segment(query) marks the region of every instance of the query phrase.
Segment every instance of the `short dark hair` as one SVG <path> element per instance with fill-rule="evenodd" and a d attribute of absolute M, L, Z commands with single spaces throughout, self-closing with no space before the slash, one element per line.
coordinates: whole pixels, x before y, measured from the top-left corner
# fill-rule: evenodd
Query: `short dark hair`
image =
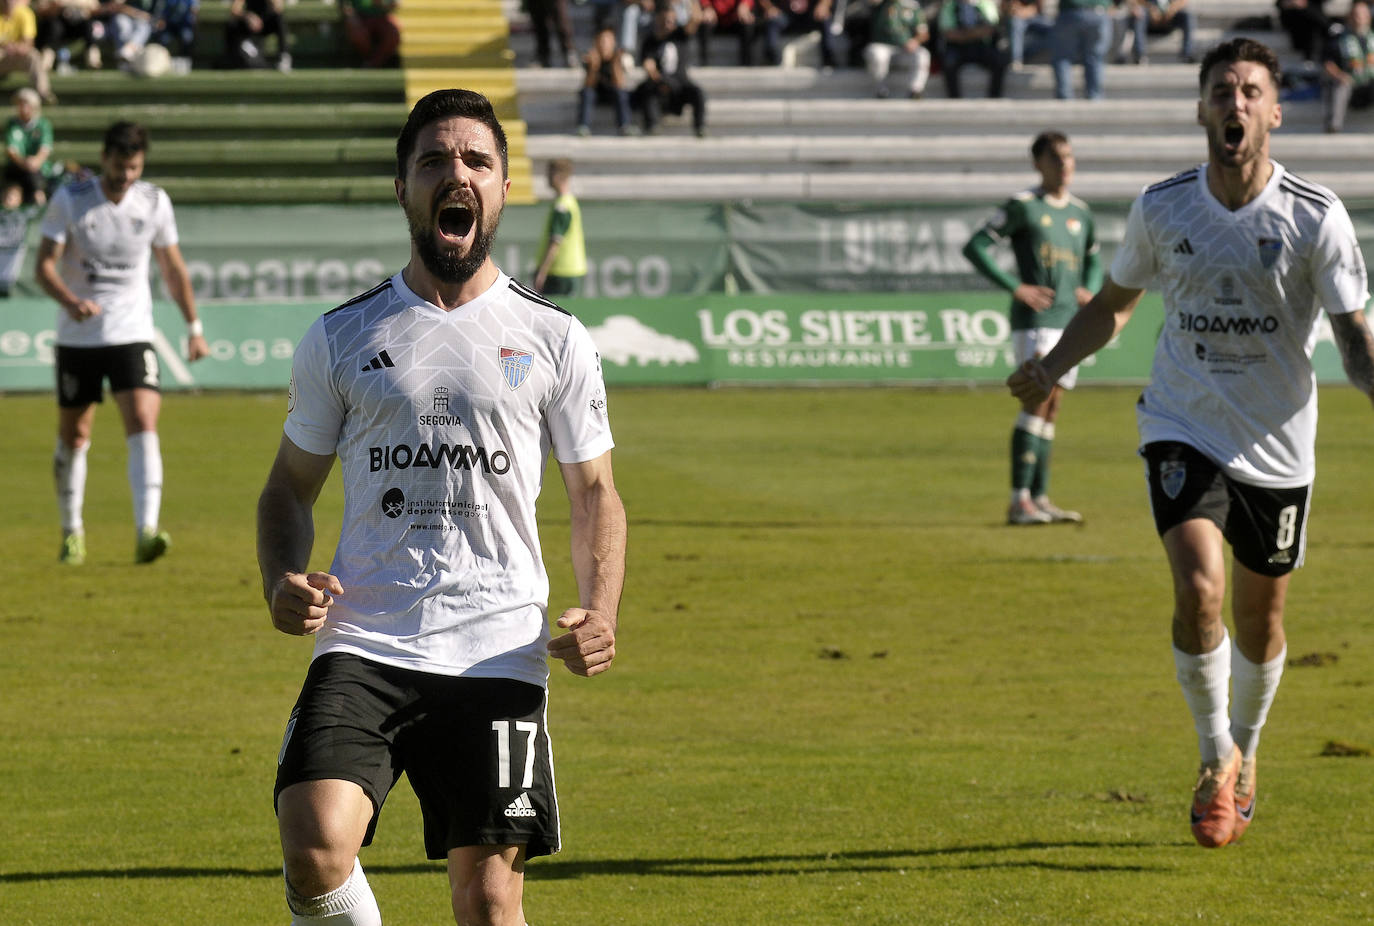
<path fill-rule="evenodd" d="M 1206 91 L 1208 78 L 1212 69 L 1219 64 L 1230 64 L 1243 61 L 1261 64 L 1267 69 L 1276 88 L 1281 86 L 1281 72 L 1278 58 L 1274 51 L 1265 44 L 1248 38 L 1238 37 L 1215 46 L 1205 54 L 1200 65 L 1199 82 L 1200 92 Z"/>
<path fill-rule="evenodd" d="M 1037 159 L 1048 150 L 1061 144 L 1067 144 L 1069 140 L 1066 135 L 1058 131 L 1048 130 L 1038 134 L 1033 141 L 1030 149 L 1033 159 Z"/>
<path fill-rule="evenodd" d="M 148 142 L 146 128 L 136 123 L 122 119 L 110 125 L 104 134 L 102 146 L 102 155 L 114 154 L 123 157 L 130 157 L 138 152 L 147 152 Z"/>
<path fill-rule="evenodd" d="M 486 125 L 491 131 L 495 139 L 504 177 L 509 177 L 507 138 L 488 98 L 479 92 L 463 89 L 444 89 L 431 92 L 417 102 L 411 111 L 396 143 L 397 179 L 404 179 L 409 159 L 413 153 L 417 137 L 422 129 L 433 122 L 450 117 L 468 118 Z"/>
<path fill-rule="evenodd" d="M 567 158 L 557 158 L 550 161 L 548 167 L 549 176 L 564 179 L 571 177 L 574 171 L 574 165 L 572 160 Z"/>

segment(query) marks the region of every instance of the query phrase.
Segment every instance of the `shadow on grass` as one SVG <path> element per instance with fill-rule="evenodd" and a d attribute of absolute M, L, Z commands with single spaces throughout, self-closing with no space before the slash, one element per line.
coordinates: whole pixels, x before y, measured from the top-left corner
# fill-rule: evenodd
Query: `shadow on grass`
<path fill-rule="evenodd" d="M 804 854 L 786 854 L 709 858 L 538 859 L 531 863 L 529 873 L 532 880 L 555 880 L 624 875 L 704 878 L 839 873 L 1024 869 L 1086 873 L 1164 871 L 1167 866 L 1114 862 L 1097 854 L 1107 851 L 1189 847 L 1191 842 L 1159 843 L 1070 841 L 1060 842 L 1032 841 L 999 845 L 980 845 L 904 850 L 900 849 Z M 150 866 L 0 873 L 0 884 L 58 881 L 114 879 L 281 878 L 281 867 L 257 868 Z M 1096 857 L 1083 861 L 998 857 L 1011 853 L 1086 849 Z M 429 862 L 409 865 L 368 865 L 368 873 L 411 874 L 442 871 L 442 863 Z"/>

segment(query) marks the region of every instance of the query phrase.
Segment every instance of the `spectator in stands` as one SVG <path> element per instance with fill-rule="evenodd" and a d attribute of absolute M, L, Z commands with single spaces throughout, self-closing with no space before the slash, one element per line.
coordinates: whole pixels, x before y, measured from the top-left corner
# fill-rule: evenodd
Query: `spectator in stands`
<path fill-rule="evenodd" d="M 1043 13 L 1043 0 L 1005 0 L 1002 9 L 1002 17 L 1006 27 L 1010 65 L 1013 70 L 1018 70 L 1051 47 L 1055 23 Z"/>
<path fill-rule="evenodd" d="M 42 205 L 46 203 L 50 182 L 58 176 L 60 169 L 50 161 L 54 140 L 53 128 L 49 119 L 41 114 L 41 102 L 38 92 L 26 86 L 16 91 L 12 98 L 16 113 L 8 119 L 5 129 L 5 161 L 3 177 L 5 183 L 19 185 L 24 203 Z"/>
<path fill-rule="evenodd" d="M 753 62 L 753 47 L 755 42 L 757 23 L 753 0 L 701 0 L 702 18 L 698 31 L 699 61 L 703 66 L 709 63 L 709 46 L 713 37 L 718 33 L 733 33 L 738 37 L 739 47 L 738 61 L 741 66 L 751 66 Z"/>
<path fill-rule="evenodd" d="M 1325 132 L 1336 133 L 1343 130 L 1346 114 L 1349 108 L 1364 109 L 1374 104 L 1374 38 L 1371 34 L 1371 10 L 1369 0 L 1352 0 L 1344 27 L 1334 32 L 1329 40 L 1324 56 L 1322 82 Z"/>
<path fill-rule="evenodd" d="M 49 72 L 66 73 L 72 71 L 70 43 L 79 39 L 84 45 L 88 38 L 90 26 L 90 18 L 97 6 L 97 0 L 39 0 L 31 6 L 36 16 L 37 33 L 35 43 L 43 59 L 43 66 Z"/>
<path fill-rule="evenodd" d="M 1133 36 L 1132 61 L 1136 64 L 1148 64 L 1147 39 L 1149 35 L 1167 35 L 1178 29 L 1182 32 L 1180 60 L 1185 63 L 1194 63 L 1193 42 L 1197 22 L 1196 15 L 1188 0 L 1127 0 L 1126 28 Z"/>
<path fill-rule="evenodd" d="M 908 89 L 909 98 L 918 99 L 922 97 L 929 76 L 931 56 L 926 46 L 930 36 L 924 9 L 917 0 L 870 0 L 874 8 L 870 20 L 870 37 L 864 51 L 865 66 L 875 83 L 875 95 L 882 99 L 891 95 L 886 82 L 892 60 L 895 56 L 913 70 Z"/>
<path fill-rule="evenodd" d="M 162 0 L 150 42 L 166 47 L 175 60 L 185 62 L 187 71 L 194 49 L 199 9 L 199 0 Z"/>
<path fill-rule="evenodd" d="M 699 137 L 705 137 L 705 96 L 700 86 L 688 78 L 687 67 L 689 37 L 685 28 L 678 23 L 674 6 L 663 2 L 655 12 L 652 30 L 642 45 L 641 61 L 646 77 L 633 94 L 632 102 L 641 112 L 645 134 L 654 134 L 663 113 L 681 114 L 685 108 L 691 107 L 694 132 Z"/>
<path fill-rule="evenodd" d="M 541 294 L 554 297 L 579 296 L 587 271 L 586 249 L 580 207 L 571 189 L 573 162 L 567 159 L 555 159 L 549 163 L 547 178 L 556 195 L 546 222 L 540 254 L 533 280 L 533 288 Z"/>
<path fill-rule="evenodd" d="M 569 7 L 569 0 L 525 0 L 525 8 L 529 15 L 536 42 L 536 59 L 540 66 L 545 68 L 553 66 L 551 42 L 551 33 L 557 37 L 561 56 L 558 62 L 558 66 L 580 67 L 580 60 L 573 37 Z"/>
<path fill-rule="evenodd" d="M 285 73 L 292 69 L 293 64 L 290 52 L 290 38 L 282 0 L 232 0 L 225 29 L 227 59 L 232 66 L 242 68 L 261 66 L 264 61 L 264 42 L 270 36 L 275 36 L 277 45 L 277 69 Z"/>
<path fill-rule="evenodd" d="M 155 25 L 155 12 L 159 0 L 105 0 L 96 10 L 92 20 L 92 43 L 88 50 L 88 65 L 98 69 L 103 61 L 98 48 L 103 44 L 110 46 L 120 67 L 128 69 L 150 39 Z M 91 57 L 92 48 L 96 53 Z"/>
<path fill-rule="evenodd" d="M 1075 63 L 1083 64 L 1084 80 L 1084 96 L 1088 99 L 1101 99 L 1104 95 L 1104 74 L 1105 62 L 1112 45 L 1114 26 L 1109 8 L 1113 0 L 1060 0 L 1053 37 L 1054 48 L 1053 63 L 1056 99 L 1069 99 L 1073 97 L 1072 68 Z"/>
<path fill-rule="evenodd" d="M 835 68 L 834 37 L 829 27 L 832 0 L 758 0 L 761 11 L 765 59 L 768 64 L 777 65 L 782 63 L 783 35 L 808 35 L 814 32 L 819 34 L 819 45 L 822 71 L 829 71 Z"/>
<path fill-rule="evenodd" d="M 962 97 L 959 75 L 960 70 L 968 64 L 977 64 L 986 69 L 989 75 L 988 97 L 1001 97 L 1006 64 L 999 46 L 999 16 L 994 0 L 945 0 L 938 14 L 938 27 L 940 39 L 942 67 L 945 79 L 947 95 L 951 98 Z"/>
<path fill-rule="evenodd" d="M 689 37 L 696 35 L 700 26 L 702 14 L 699 0 L 625 0 L 625 4 L 620 36 L 621 47 L 628 51 L 641 48 L 642 42 L 639 37 L 643 31 L 652 27 L 656 11 L 665 4 L 672 7 L 678 24 Z"/>
<path fill-rule="evenodd" d="M 395 16 L 398 0 L 340 0 L 344 29 L 350 43 L 362 61 L 362 66 L 366 68 L 378 68 L 392 65 L 400 45 L 401 37 L 399 24 Z"/>
<path fill-rule="evenodd" d="M 1293 50 L 1299 53 L 1306 62 L 1315 62 L 1322 55 L 1330 27 L 1329 19 L 1322 9 L 1325 0 L 1276 0 L 1280 24 L 1289 36 Z"/>
<path fill-rule="evenodd" d="M 597 103 L 615 105 L 617 130 L 621 135 L 634 134 L 634 127 L 630 124 L 631 108 L 625 68 L 614 28 L 609 24 L 602 27 L 595 35 L 592 48 L 584 57 L 584 81 L 579 93 L 579 122 L 577 133 L 583 136 L 591 135 L 591 121 L 594 107 Z"/>
<path fill-rule="evenodd" d="M 36 16 L 25 0 L 0 0 L 0 73 L 22 71 L 26 73 L 30 84 L 44 102 L 52 103 L 57 101 L 50 87 L 48 70 L 44 63 L 44 58 L 35 46 L 37 31 Z"/>

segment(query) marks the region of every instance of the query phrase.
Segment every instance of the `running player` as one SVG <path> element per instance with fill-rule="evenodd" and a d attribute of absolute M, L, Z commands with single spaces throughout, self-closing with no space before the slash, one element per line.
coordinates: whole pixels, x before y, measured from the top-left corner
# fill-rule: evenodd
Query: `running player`
<path fill-rule="evenodd" d="M 558 851 L 560 836 L 545 705 L 549 653 L 578 675 L 597 675 L 611 665 L 624 567 L 626 518 L 612 479 L 611 442 L 600 364 L 592 340 L 578 320 L 503 273 L 488 256 L 509 188 L 506 136 L 485 96 L 465 90 L 440 90 L 418 101 L 398 139 L 396 194 L 409 223 L 412 248 L 409 263 L 392 278 L 316 320 L 297 348 L 283 439 L 258 506 L 258 555 L 272 622 L 283 633 L 315 636 L 314 658 L 286 730 L 274 792 L 293 924 L 379 924 L 381 916 L 356 855 L 369 842 L 384 800 L 403 770 L 420 800 L 428 858 L 447 860 L 455 919 L 460 923 L 521 926 L 525 859 Z M 570 503 L 573 565 L 580 601 L 556 620 L 568 632 L 551 639 L 546 617 L 549 582 L 541 556 L 534 510 L 550 448 L 558 460 Z M 312 507 L 337 455 L 341 463 L 345 502 L 341 534 L 329 572 L 307 572 L 313 540 Z"/>
<path fill-rule="evenodd" d="M 1311 359 L 1324 306 L 1349 379 L 1374 399 L 1374 338 L 1362 312 L 1368 300 L 1366 268 L 1346 208 L 1330 190 L 1292 174 L 1269 157 L 1269 134 L 1281 124 L 1278 58 L 1263 44 L 1239 37 L 1210 50 L 1201 64 L 1198 118 L 1207 135 L 1209 161 L 1146 189 L 1130 209 L 1125 237 L 1102 290 L 1070 323 L 1057 347 L 1041 360 L 1029 360 L 1007 380 L 1012 393 L 1023 402 L 1044 400 L 1057 376 L 1108 341 L 1128 320 L 1146 285 L 1158 280 L 1167 310 L 1149 383 L 1136 407 L 1154 517 L 1170 566 L 1174 588 L 1173 647 L 1177 676 L 1196 728 L 1202 761 L 1190 811 L 1193 835 L 1202 846 L 1221 847 L 1244 834 L 1256 808 L 1256 756 L 1260 733 L 1279 684 L 1287 649 L 1282 613 L 1291 571 L 1302 563 L 1313 477 L 1317 398 Z M 1225 544 L 1232 548 L 1232 645 L 1223 618 Z"/>
<path fill-rule="evenodd" d="M 36 282 L 58 303 L 56 365 L 59 419 L 54 469 L 63 536 L 58 559 L 73 566 L 85 561 L 83 501 L 95 404 L 101 402 L 106 378 L 122 417 L 128 450 L 128 476 L 132 491 L 136 534 L 135 562 L 148 563 L 166 553 L 171 538 L 159 528 L 163 470 L 157 426 L 160 409 L 160 383 L 149 279 L 150 252 L 156 258 L 164 285 L 189 326 L 188 359 L 194 362 L 210 353 L 196 309 L 190 277 L 180 251 L 171 200 L 162 189 L 141 179 L 148 145 L 146 131 L 135 123 L 120 121 L 107 128 L 102 146 L 100 175 L 63 186 L 55 193 L 43 219 L 36 265 Z"/>
<path fill-rule="evenodd" d="M 1036 136 L 1031 147 L 1032 161 L 1042 180 L 1039 186 L 1016 195 L 997 210 L 967 243 L 962 253 L 983 276 L 1012 294 L 1010 317 L 1016 362 L 1043 355 L 1057 342 L 1067 321 L 1090 299 L 1103 280 L 1092 214 L 1086 204 L 1068 191 L 1076 163 L 1070 143 L 1062 133 L 1048 131 Z M 1082 521 L 1080 513 L 1058 508 L 1048 497 L 1051 450 L 1063 391 L 1074 388 L 1078 372 L 1076 366 L 1065 372 L 1045 400 L 1023 407 L 1016 420 L 1011 439 L 1011 494 L 1006 523 L 1018 525 Z M 995 258 L 996 243 L 1009 240 L 1016 260 L 1018 277 L 1002 269 Z"/>

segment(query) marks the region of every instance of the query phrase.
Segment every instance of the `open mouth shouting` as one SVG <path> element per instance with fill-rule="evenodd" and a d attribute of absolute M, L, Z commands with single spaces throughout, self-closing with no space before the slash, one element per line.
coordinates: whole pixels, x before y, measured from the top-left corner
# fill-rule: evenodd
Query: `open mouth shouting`
<path fill-rule="evenodd" d="M 435 223 L 439 236 L 444 243 L 457 246 L 470 238 L 476 225 L 476 212 L 473 206 L 464 202 L 451 199 L 440 206 Z"/>
<path fill-rule="evenodd" d="M 1223 149 L 1226 154 L 1233 156 L 1238 153 L 1245 139 L 1245 127 L 1241 122 L 1235 119 L 1230 119 L 1222 124 L 1222 135 Z"/>

